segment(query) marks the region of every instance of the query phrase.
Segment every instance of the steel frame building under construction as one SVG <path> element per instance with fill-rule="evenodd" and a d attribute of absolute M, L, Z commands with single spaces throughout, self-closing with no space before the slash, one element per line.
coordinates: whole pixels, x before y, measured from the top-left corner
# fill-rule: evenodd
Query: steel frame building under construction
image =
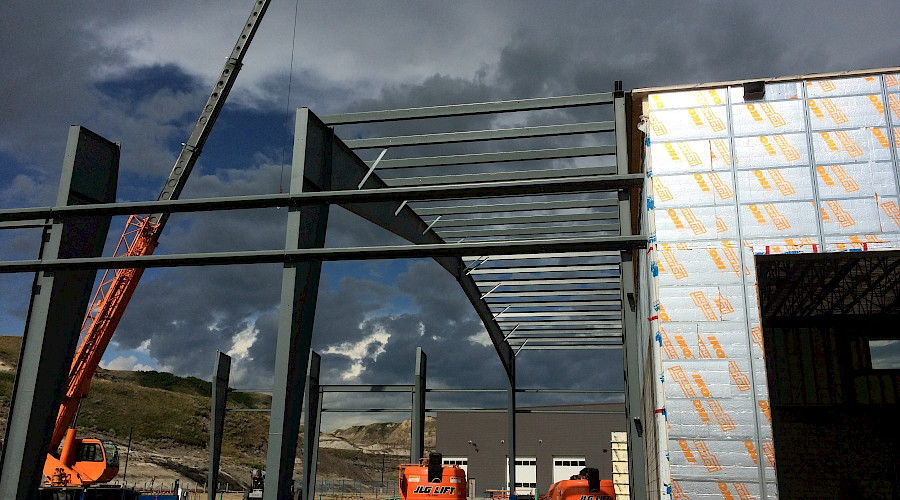
<path fill-rule="evenodd" d="M 897 376 L 893 373 L 866 373 L 850 379 L 841 399 L 827 398 L 828 377 L 800 371 L 783 386 L 771 367 L 787 361 L 769 343 L 795 341 L 812 365 L 825 351 L 776 325 L 790 310 L 795 326 L 826 308 L 828 318 L 853 314 L 866 304 L 870 314 L 891 314 L 897 308 L 896 260 L 844 264 L 799 274 L 794 262 L 774 263 L 757 254 L 810 253 L 894 249 L 900 244 L 898 201 L 898 125 L 900 121 L 900 88 L 897 69 L 866 72 L 623 92 L 619 83 L 612 93 L 342 114 L 320 118 L 305 107 L 297 111 L 290 189 L 286 194 L 114 204 L 115 161 L 103 168 L 77 147 L 85 132 L 75 128 L 56 207 L 0 211 L 0 222 L 45 221 L 48 237 L 39 260 L 0 263 L 0 272 L 37 272 L 37 280 L 5 446 L 0 492 L 11 498 L 26 498 L 39 482 L 41 457 L 49 451 L 42 430 L 51 427 L 57 405 L 33 399 L 40 394 L 59 394 L 66 362 L 40 362 L 53 345 L 72 343 L 90 291 L 63 290 L 60 281 L 91 283 L 96 269 L 267 263 L 284 263 L 276 363 L 267 457 L 266 499 L 288 497 L 302 413 L 305 408 L 304 498 L 313 498 L 319 405 L 318 357 L 310 347 L 321 264 L 325 261 L 430 257 L 454 276 L 483 323 L 507 377 L 507 456 L 516 457 L 516 352 L 533 349 L 622 349 L 632 498 L 778 498 L 799 498 L 786 480 L 807 481 L 815 471 L 774 475 L 780 453 L 778 416 L 792 404 L 896 404 Z M 112 215 L 263 208 L 289 207 L 284 250 L 110 258 L 98 256 Z M 329 206 L 337 205 L 408 240 L 408 245 L 344 248 L 324 248 Z M 418 355 L 416 383 L 399 389 L 414 393 L 412 459 L 422 456 L 426 385 L 424 354 Z M 229 360 L 217 358 L 211 474 L 215 474 Z M 875 494 L 898 484 L 889 477 L 883 483 L 859 484 Z M 515 461 L 509 461 L 509 482 L 515 485 Z M 340 140 L 343 131 L 363 139 Z M 822 399 L 799 395 L 805 388 Z"/>
<path fill-rule="evenodd" d="M 65 238 L 50 237 L 39 260 L 1 263 L 2 272 L 34 272 L 50 286 L 41 287 L 33 302 L 18 385 L 37 388 L 16 393 L 4 454 L 4 467 L 20 467 L 14 474 L 5 474 L 0 490 L 25 499 L 40 481 L 40 458 L 48 451 L 40 430 L 52 426 L 54 404 L 19 403 L 23 394 L 57 394 L 66 364 L 44 365 L 38 378 L 28 368 L 61 341 L 73 342 L 66 326 L 80 323 L 80 307 L 87 295 L 61 298 L 54 294 L 53 280 L 68 271 L 91 283 L 95 269 L 282 262 L 284 269 L 267 464 L 266 499 L 289 496 L 302 408 L 317 401 L 318 390 L 305 397 L 302 389 L 316 383 L 318 359 L 309 349 L 322 261 L 430 257 L 455 277 L 484 324 L 507 376 L 509 456 L 515 456 L 516 373 L 515 354 L 522 349 L 621 349 L 629 337 L 622 332 L 636 324 L 635 307 L 619 308 L 620 303 L 635 304 L 635 250 L 646 247 L 646 237 L 640 235 L 636 206 L 645 175 L 628 171 L 626 94 L 619 89 L 613 93 L 340 115 L 320 119 L 307 109 L 298 109 L 290 193 L 234 198 L 68 206 L 83 201 L 104 201 L 98 196 L 70 196 L 69 178 L 73 192 L 95 183 L 108 192 L 116 175 L 102 183 L 82 177 L 97 170 L 83 150 L 71 147 L 57 207 L 6 211 L 0 217 L 7 223 L 52 220 L 46 232 L 58 235 L 89 220 L 100 220 L 100 228 L 80 230 L 87 236 L 103 242 L 110 216 L 144 212 L 165 213 L 289 206 L 285 250 L 105 258 Z M 336 204 L 412 243 L 393 247 L 324 248 L 329 205 Z M 342 141 L 333 127 L 441 119 L 452 124 L 455 117 L 473 117 L 486 128 Z M 424 355 L 414 420 L 411 459 L 421 457 L 424 414 Z M 498 115 L 530 113 L 557 123 L 491 130 Z M 400 151 L 389 159 L 362 161 L 352 148 Z M 305 492 L 312 495 L 314 465 L 305 467 Z M 640 408 L 639 388 L 633 386 L 629 398 L 632 413 Z M 431 147 L 449 154 L 402 156 Z M 76 127 L 71 134 L 75 145 L 86 132 Z M 576 144 L 568 147 L 539 147 L 542 142 Z M 60 299 L 70 304 L 65 315 L 56 310 Z M 319 415 L 314 406 L 305 413 L 309 419 Z M 308 448 L 304 458 L 314 459 L 316 450 Z M 515 484 L 515 467 L 510 467 L 510 483 Z M 306 447 L 315 447 L 316 439 L 306 439 Z M 220 370 L 217 387 L 227 378 Z M 216 362 L 225 371 L 227 359 Z M 221 422 L 221 410 L 212 422 Z"/>

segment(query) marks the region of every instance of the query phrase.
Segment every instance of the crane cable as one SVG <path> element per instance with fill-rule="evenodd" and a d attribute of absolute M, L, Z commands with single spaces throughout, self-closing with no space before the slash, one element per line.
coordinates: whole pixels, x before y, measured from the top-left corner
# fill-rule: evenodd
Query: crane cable
<path fill-rule="evenodd" d="M 279 194 L 283 193 L 284 171 L 286 152 L 286 147 L 288 139 L 288 125 L 290 117 L 290 102 L 292 86 L 293 66 L 297 33 L 298 16 L 300 0 L 296 0 L 291 53 L 289 73 L 289 81 L 287 91 L 285 110 L 285 121 L 283 133 L 281 166 L 281 170 L 279 178 Z"/>

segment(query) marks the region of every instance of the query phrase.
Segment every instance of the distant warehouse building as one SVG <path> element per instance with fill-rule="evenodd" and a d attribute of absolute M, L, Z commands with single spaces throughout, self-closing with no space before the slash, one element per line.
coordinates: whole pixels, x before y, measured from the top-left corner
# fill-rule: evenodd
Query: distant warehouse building
<path fill-rule="evenodd" d="M 516 486 L 519 493 L 545 493 L 553 482 L 568 478 L 585 467 L 598 468 L 602 479 L 613 479 L 614 461 L 618 472 L 627 472 L 627 457 L 612 444 L 613 433 L 623 433 L 626 427 L 623 403 L 600 404 L 530 408 L 534 413 L 521 413 L 517 415 L 516 429 L 517 433 Z M 459 465 L 466 470 L 470 485 L 475 484 L 469 495 L 482 497 L 494 490 L 506 490 L 507 472 L 507 415 L 505 411 L 497 413 L 477 412 L 437 412 L 436 450 L 443 454 L 443 462 Z M 559 413 L 536 413 L 541 410 L 559 411 Z"/>

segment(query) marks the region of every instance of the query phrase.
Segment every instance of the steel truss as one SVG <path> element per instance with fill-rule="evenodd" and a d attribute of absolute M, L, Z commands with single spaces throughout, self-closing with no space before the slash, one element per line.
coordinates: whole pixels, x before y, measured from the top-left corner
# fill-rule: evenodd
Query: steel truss
<path fill-rule="evenodd" d="M 900 300 L 900 251 L 872 251 L 778 256 L 758 256 L 758 279 L 761 313 L 761 317 L 771 320 L 778 318 L 805 318 L 866 315 L 896 314 L 895 310 Z"/>

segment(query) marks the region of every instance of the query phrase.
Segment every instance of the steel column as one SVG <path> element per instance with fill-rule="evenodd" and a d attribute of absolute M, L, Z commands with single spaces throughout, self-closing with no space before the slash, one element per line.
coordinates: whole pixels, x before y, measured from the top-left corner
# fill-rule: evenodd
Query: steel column
<path fill-rule="evenodd" d="M 77 345 L 84 315 L 96 275 L 96 270 L 63 270 L 36 273 L 27 317 L 0 464 L 0 498 L 22 500 L 35 498 L 41 481 L 58 410 Z M 119 146 L 79 126 L 70 127 L 56 206 L 111 202 L 115 200 L 119 158 Z M 40 258 L 62 259 L 101 256 L 110 223 L 110 216 L 85 216 L 54 223 L 45 229 L 41 245 Z"/>
<path fill-rule="evenodd" d="M 426 380 L 426 356 L 421 347 L 417 347 L 416 352 L 416 362 L 414 387 L 412 397 L 410 463 L 418 463 L 419 459 L 424 457 L 425 412 Z"/>
<path fill-rule="evenodd" d="M 508 464 L 508 472 L 509 480 L 508 484 L 509 492 L 509 500 L 516 500 L 515 488 L 516 478 L 516 472 L 515 468 L 516 458 L 516 391 L 515 368 L 515 356 L 510 362 L 507 381 L 508 381 L 507 434 Z"/>
<path fill-rule="evenodd" d="M 292 479 L 311 341 L 321 267 L 321 261 L 300 261 L 284 267 L 274 377 L 274 383 L 267 455 L 267 473 L 263 498 L 270 500 L 290 498 Z M 328 128 L 310 126 L 310 112 L 301 108 L 297 113 L 290 188 L 291 194 L 304 191 L 304 178 L 325 190 L 329 189 L 331 176 L 333 132 Z M 324 247 L 328 210 L 328 205 L 293 208 L 288 212 L 286 235 L 286 250 Z"/>
<path fill-rule="evenodd" d="M 322 392 L 319 383 L 321 356 L 315 352 L 310 352 L 309 371 L 307 376 L 306 393 L 304 400 L 304 433 L 303 444 L 304 448 L 301 492 L 300 500 L 315 499 L 315 487 L 319 441 L 319 434 L 322 408 L 321 403 Z"/>
<path fill-rule="evenodd" d="M 625 401 L 627 428 L 630 492 L 632 498 L 647 498 L 646 485 L 646 465 L 644 445 L 642 436 L 638 434 L 637 421 L 642 416 L 642 374 L 641 337 L 638 325 L 636 279 L 633 250 L 621 251 L 620 264 L 624 370 L 625 370 Z M 614 106 L 616 129 L 616 162 L 618 174 L 628 173 L 627 127 L 625 95 L 621 90 L 621 82 L 616 82 L 616 91 L 614 97 Z M 633 235 L 632 226 L 631 191 L 623 188 L 619 193 L 619 219 L 621 236 L 629 236 Z"/>
<path fill-rule="evenodd" d="M 219 470 L 228 388 L 230 373 L 231 357 L 224 353 L 217 351 L 212 384 L 211 399 L 209 458 L 210 462 L 207 485 L 207 500 L 215 500 L 218 482 Z"/>

